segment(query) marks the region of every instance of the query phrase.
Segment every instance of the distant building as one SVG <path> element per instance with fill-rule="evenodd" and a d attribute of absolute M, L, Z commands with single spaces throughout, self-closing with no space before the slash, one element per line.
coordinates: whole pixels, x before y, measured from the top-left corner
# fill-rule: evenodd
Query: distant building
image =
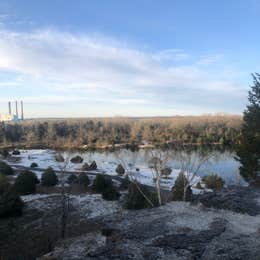
<path fill-rule="evenodd" d="M 6 114 L 0 114 L 0 121 L 19 121 L 19 119 L 16 115 Z"/>
<path fill-rule="evenodd" d="M 12 106 L 10 100 L 8 103 L 8 107 L 9 113 L 7 114 L 0 114 L 0 122 L 5 122 L 12 121 L 17 122 L 21 120 L 24 120 L 23 103 L 23 101 L 20 102 L 21 106 L 21 116 L 19 119 L 18 110 L 18 103 L 19 102 L 15 101 L 15 107 L 16 113 L 14 114 L 12 114 Z"/>

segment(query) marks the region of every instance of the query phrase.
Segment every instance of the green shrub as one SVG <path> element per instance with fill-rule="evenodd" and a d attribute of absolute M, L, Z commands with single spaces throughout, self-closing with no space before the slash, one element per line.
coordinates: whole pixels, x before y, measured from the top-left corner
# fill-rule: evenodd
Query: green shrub
<path fill-rule="evenodd" d="M 84 171 L 89 171 L 90 169 L 90 167 L 88 163 L 84 163 L 81 169 Z"/>
<path fill-rule="evenodd" d="M 173 170 L 169 167 L 165 167 L 165 168 L 161 170 L 161 173 L 163 177 L 168 178 L 170 175 L 172 171 Z"/>
<path fill-rule="evenodd" d="M 6 175 L 0 174 L 0 195 L 4 193 L 6 190 L 10 188 L 10 185 L 7 179 Z"/>
<path fill-rule="evenodd" d="M 82 163 L 83 162 L 83 158 L 78 155 L 72 158 L 71 159 L 70 161 L 73 163 Z"/>
<path fill-rule="evenodd" d="M 73 184 L 78 183 L 78 177 L 74 174 L 70 174 L 67 180 L 68 185 L 69 184 Z"/>
<path fill-rule="evenodd" d="M 0 155 L 1 155 L 5 158 L 7 158 L 9 155 L 9 151 L 6 149 L 1 149 L 0 151 Z"/>
<path fill-rule="evenodd" d="M 199 182 L 196 184 L 196 188 L 199 189 L 203 189 L 202 184 L 201 186 L 201 182 Z"/>
<path fill-rule="evenodd" d="M 97 165 L 95 161 L 94 161 L 89 165 L 88 163 L 84 163 L 83 167 L 82 165 L 82 170 L 84 171 L 88 171 L 97 170 Z"/>
<path fill-rule="evenodd" d="M 124 166 L 123 168 L 122 164 L 118 164 L 118 167 L 117 165 L 115 172 L 116 170 L 116 173 L 120 175 L 124 175 L 125 171 Z"/>
<path fill-rule="evenodd" d="M 105 189 L 107 185 L 107 178 L 108 180 L 107 176 L 106 176 L 99 174 L 98 174 L 94 180 L 92 188 L 95 192 L 100 193 L 102 193 Z"/>
<path fill-rule="evenodd" d="M 14 172 L 12 168 L 13 167 L 11 167 L 6 163 L 2 161 L 0 161 L 0 173 L 4 174 L 5 175 L 12 175 Z"/>
<path fill-rule="evenodd" d="M 55 160 L 58 162 L 64 162 L 65 161 L 64 157 L 60 154 L 56 154 L 55 156 Z"/>
<path fill-rule="evenodd" d="M 148 208 L 152 207 L 152 206 L 143 195 L 142 193 L 144 193 L 147 198 L 151 201 L 154 206 L 158 206 L 159 205 L 158 202 L 157 197 L 155 193 L 148 190 L 148 188 L 144 186 L 137 183 L 132 183 L 134 182 L 130 183 L 128 187 L 128 191 L 126 199 L 125 206 L 128 209 L 134 209 L 138 210 L 139 209 Z M 138 185 L 142 192 L 141 194 L 140 190 L 137 187 L 137 185 Z"/>
<path fill-rule="evenodd" d="M 173 198 L 174 201 L 181 201 L 185 200 L 186 201 L 190 201 L 192 198 L 192 191 L 190 186 L 189 185 L 186 191 L 186 195 L 184 197 L 184 188 L 187 184 L 187 179 L 184 174 L 183 172 L 180 172 L 175 182 L 175 184 L 172 190 Z"/>
<path fill-rule="evenodd" d="M 78 176 L 78 181 L 80 185 L 82 185 L 86 187 L 89 187 L 87 186 L 91 183 L 90 182 L 88 175 L 84 173 L 80 173 L 79 178 Z"/>
<path fill-rule="evenodd" d="M 93 185 L 92 187 L 94 191 L 102 194 L 103 199 L 110 200 L 114 200 L 118 199 L 120 195 L 115 188 L 113 184 L 113 182 L 110 176 L 106 176 L 102 175 L 98 174 L 100 175 L 97 175 L 93 183 Z"/>
<path fill-rule="evenodd" d="M 34 193 L 36 189 L 36 184 L 39 182 L 37 177 L 33 172 L 29 171 L 25 171 L 21 173 L 20 173 L 16 179 L 16 181 L 15 179 L 14 189 L 18 194 L 25 195 Z"/>
<path fill-rule="evenodd" d="M 11 153 L 14 155 L 20 155 L 20 151 L 19 150 L 15 150 Z"/>
<path fill-rule="evenodd" d="M 24 204 L 20 197 L 19 196 L 15 191 L 11 189 L 7 189 L 4 193 L 0 194 L 0 218 L 7 217 L 20 216 L 22 213 L 22 211 Z"/>
<path fill-rule="evenodd" d="M 89 169 L 92 170 L 97 170 L 97 165 L 95 161 L 94 161 L 90 164 Z"/>
<path fill-rule="evenodd" d="M 41 177 L 41 184 L 44 186 L 54 186 L 58 183 L 58 179 L 56 174 L 52 167 L 48 167 L 43 173 Z"/>
<path fill-rule="evenodd" d="M 215 189 L 219 189 L 223 188 L 223 187 L 225 183 L 225 181 L 219 176 L 215 174 L 211 174 L 213 175 L 209 175 L 202 178 L 202 180 L 205 184 L 207 188 L 215 190 Z"/>
<path fill-rule="evenodd" d="M 106 200 L 117 200 L 120 196 L 120 194 L 112 184 L 111 186 L 107 187 L 102 193 L 102 198 Z"/>
<path fill-rule="evenodd" d="M 132 181 L 130 181 L 128 176 L 127 176 L 123 178 L 120 185 L 120 189 L 124 190 L 128 189 L 128 187 L 131 182 Z"/>
<path fill-rule="evenodd" d="M 37 168 L 38 166 L 38 164 L 34 162 L 32 163 L 31 163 L 30 167 L 33 168 Z"/>

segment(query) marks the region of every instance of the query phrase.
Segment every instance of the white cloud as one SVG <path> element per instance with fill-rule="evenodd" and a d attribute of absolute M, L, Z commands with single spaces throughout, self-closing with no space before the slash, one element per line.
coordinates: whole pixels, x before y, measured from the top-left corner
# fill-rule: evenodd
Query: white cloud
<path fill-rule="evenodd" d="M 221 55 L 203 57 L 194 62 L 189 61 L 191 55 L 181 50 L 166 50 L 151 52 L 129 46 L 114 39 L 93 35 L 64 33 L 56 30 L 41 30 L 30 32 L 15 32 L 2 29 L 0 33 L 0 71 L 8 71 L 16 74 L 12 81 L 0 81 L 0 88 L 17 86 L 17 93 L 29 102 L 64 102 L 71 100 L 75 102 L 80 101 L 93 101 L 130 106 L 137 105 L 152 106 L 156 104 L 160 110 L 171 111 L 178 111 L 185 106 L 191 108 L 191 113 L 195 110 L 207 112 L 211 110 L 222 111 L 224 103 L 227 99 L 227 95 L 233 95 L 240 103 L 243 99 L 244 91 L 237 82 L 233 82 L 226 78 L 220 80 L 221 71 L 210 72 L 204 67 L 220 61 Z M 25 85 L 30 87 L 33 94 L 23 91 Z M 199 98 L 202 93 L 205 99 Z M 219 105 L 214 103 L 219 99 Z M 187 64 L 180 64 L 183 60 Z M 237 104 L 235 110 L 241 105 Z M 211 102 L 213 107 L 209 106 Z"/>

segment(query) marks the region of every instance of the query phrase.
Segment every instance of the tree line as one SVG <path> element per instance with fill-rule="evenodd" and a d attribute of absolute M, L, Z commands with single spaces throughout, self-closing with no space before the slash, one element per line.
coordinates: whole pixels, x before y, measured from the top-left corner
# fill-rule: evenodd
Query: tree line
<path fill-rule="evenodd" d="M 112 118 L 80 119 L 69 119 L 29 120 L 18 123 L 0 123 L 0 146 L 20 144 L 29 147 L 40 145 L 48 147 L 80 147 L 86 145 L 93 147 L 97 147 L 107 145 L 122 144 L 126 143 L 131 144 L 159 144 L 179 142 L 190 144 L 224 144 L 231 145 L 236 143 L 241 131 L 242 117 L 234 115 L 220 115 L 216 116 L 198 116 L 162 118 Z"/>

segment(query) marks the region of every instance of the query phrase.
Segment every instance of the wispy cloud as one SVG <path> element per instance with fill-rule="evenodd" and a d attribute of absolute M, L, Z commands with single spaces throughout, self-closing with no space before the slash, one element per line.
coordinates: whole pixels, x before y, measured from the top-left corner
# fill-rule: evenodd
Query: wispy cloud
<path fill-rule="evenodd" d="M 131 112 L 131 106 L 143 106 L 144 111 L 148 111 L 150 106 L 151 115 L 157 106 L 158 110 L 173 114 L 178 113 L 215 112 L 221 111 L 232 112 L 239 111 L 244 100 L 245 91 L 237 82 L 220 75 L 225 75 L 222 70 L 214 71 L 208 69 L 212 63 L 220 63 L 223 56 L 219 54 L 201 57 L 194 61 L 191 54 L 182 50 L 169 49 L 152 52 L 137 47 L 133 47 L 112 38 L 87 34 L 75 34 L 63 32 L 56 30 L 41 30 L 29 32 L 18 32 L 1 29 L 0 34 L 0 72 L 12 72 L 17 76 L 7 80 L 2 80 L 0 75 L 0 89 L 15 87 L 20 96 L 29 102 L 67 102 L 68 100 L 84 102 L 92 101 L 103 102 L 104 105 L 111 104 L 109 108 L 113 114 L 113 105 L 116 112 L 120 106 L 125 105 Z M 231 94 L 236 102 L 231 106 L 228 100 Z"/>

